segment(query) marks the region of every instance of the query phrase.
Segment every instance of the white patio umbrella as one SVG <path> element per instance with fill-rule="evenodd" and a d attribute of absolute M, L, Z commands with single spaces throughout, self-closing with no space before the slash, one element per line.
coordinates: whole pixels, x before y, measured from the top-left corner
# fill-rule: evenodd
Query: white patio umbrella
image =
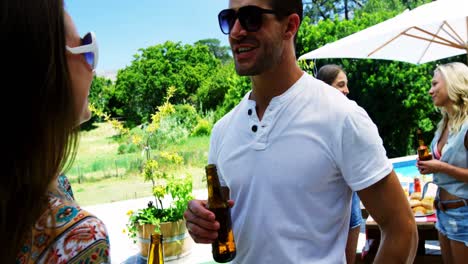
<path fill-rule="evenodd" d="M 406 11 L 390 19 L 326 45 L 303 55 L 298 59 L 339 58 L 363 58 L 393 60 L 419 64 L 468 53 L 468 0 L 440 0 L 422 5 L 410 11 Z"/>

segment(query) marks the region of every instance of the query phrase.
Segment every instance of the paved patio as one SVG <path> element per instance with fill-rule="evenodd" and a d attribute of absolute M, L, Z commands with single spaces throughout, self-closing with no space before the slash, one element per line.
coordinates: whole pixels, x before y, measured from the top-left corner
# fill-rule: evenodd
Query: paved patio
<path fill-rule="evenodd" d="M 148 201 L 153 200 L 153 197 L 146 197 L 137 199 L 121 201 L 109 203 L 90 206 L 84 206 L 82 208 L 91 212 L 101 219 L 106 225 L 110 240 L 111 248 L 110 250 L 112 263 L 129 263 L 146 263 L 146 260 L 143 261 L 138 255 L 139 250 L 138 245 L 133 243 L 133 242 L 124 231 L 126 228 L 128 217 L 126 213 L 130 210 L 134 210 L 146 207 Z M 167 261 L 165 263 L 178 264 L 194 264 L 209 263 L 213 261 L 211 254 L 211 244 L 198 244 L 194 243 L 191 252 L 186 256 L 177 260 Z M 206 199 L 206 190 L 194 191 L 195 198 Z"/>
<path fill-rule="evenodd" d="M 111 248 L 110 250 L 112 263 L 123 264 L 135 264 L 146 263 L 146 260 L 141 259 L 138 254 L 139 250 L 138 245 L 133 243 L 125 231 L 128 218 L 126 214 L 129 210 L 134 210 L 146 207 L 147 203 L 154 198 L 152 197 L 142 198 L 89 206 L 83 206 L 83 208 L 94 214 L 102 220 L 106 225 L 110 240 Z M 169 264 L 202 264 L 215 263 L 212 258 L 210 244 L 199 244 L 193 243 L 191 252 L 186 256 L 177 260 L 165 261 Z M 359 236 L 358 247 L 358 253 L 365 246 L 365 222 L 361 226 L 361 232 Z M 432 243 L 426 244 L 426 248 L 431 250 L 431 254 L 440 254 L 440 248 L 437 241 L 431 241 Z M 199 199 L 206 199 L 207 195 L 207 190 L 196 190 L 193 195 Z"/>

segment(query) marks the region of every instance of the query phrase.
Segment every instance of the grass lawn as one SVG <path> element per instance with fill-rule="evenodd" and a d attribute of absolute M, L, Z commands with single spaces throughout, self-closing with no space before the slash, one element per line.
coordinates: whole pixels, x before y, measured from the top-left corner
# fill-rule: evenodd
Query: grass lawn
<path fill-rule="evenodd" d="M 145 182 L 139 171 L 143 158 L 140 152 L 136 153 L 124 154 L 119 155 L 117 151 L 119 144 L 115 139 L 116 131 L 107 123 L 97 123 L 95 129 L 81 132 L 80 144 L 75 162 L 69 172 L 66 173 L 71 182 L 75 197 L 80 205 L 90 205 L 144 197 L 151 195 L 151 182 Z M 196 189 L 206 188 L 204 167 L 207 161 L 207 155 L 209 143 L 209 136 L 200 137 L 190 138 L 181 144 L 171 146 L 168 150 L 177 152 L 183 156 L 186 164 L 183 168 L 173 173 L 180 174 L 185 174 L 190 173 L 193 178 L 193 188 Z"/>
<path fill-rule="evenodd" d="M 103 179 L 99 181 L 91 182 L 87 182 L 79 184 L 75 183 L 72 186 L 75 198 L 80 205 L 90 205 L 113 202 L 115 201 L 146 197 L 151 195 L 151 182 L 145 182 L 138 177 L 128 177 L 123 179 L 113 178 Z"/>

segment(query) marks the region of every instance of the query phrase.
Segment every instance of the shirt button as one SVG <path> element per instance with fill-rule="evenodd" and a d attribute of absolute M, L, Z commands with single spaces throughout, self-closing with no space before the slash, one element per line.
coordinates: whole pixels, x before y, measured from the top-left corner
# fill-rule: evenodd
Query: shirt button
<path fill-rule="evenodd" d="M 249 116 L 252 115 L 252 110 L 250 109 L 249 108 L 248 113 Z"/>
<path fill-rule="evenodd" d="M 253 132 L 256 132 L 258 128 L 257 125 L 253 125 L 252 128 L 251 128 Z"/>

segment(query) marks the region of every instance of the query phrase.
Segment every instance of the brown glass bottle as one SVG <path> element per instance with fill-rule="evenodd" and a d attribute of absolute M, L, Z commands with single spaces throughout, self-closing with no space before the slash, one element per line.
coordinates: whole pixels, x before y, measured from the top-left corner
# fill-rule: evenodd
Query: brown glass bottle
<path fill-rule="evenodd" d="M 148 264 L 164 264 L 163 244 L 162 239 L 162 235 L 158 234 L 152 234 L 150 238 L 150 244 L 147 261 Z"/>
<path fill-rule="evenodd" d="M 236 255 L 236 247 L 233 234 L 231 217 L 230 212 L 230 208 L 228 204 L 227 199 L 223 194 L 219 180 L 216 167 L 214 164 L 210 164 L 205 167 L 207 179 L 208 191 L 208 201 L 207 208 L 215 214 L 216 219 L 219 223 L 220 227 L 216 241 L 212 243 L 212 251 L 213 259 L 217 262 L 224 263 L 233 260 Z"/>
<path fill-rule="evenodd" d="M 417 150 L 418 155 L 419 159 L 420 160 L 425 161 L 423 160 L 428 160 L 432 159 L 432 155 L 429 151 L 428 147 L 426 146 L 422 137 L 422 133 L 420 129 L 418 129 L 417 132 L 418 142 L 419 146 Z"/>

